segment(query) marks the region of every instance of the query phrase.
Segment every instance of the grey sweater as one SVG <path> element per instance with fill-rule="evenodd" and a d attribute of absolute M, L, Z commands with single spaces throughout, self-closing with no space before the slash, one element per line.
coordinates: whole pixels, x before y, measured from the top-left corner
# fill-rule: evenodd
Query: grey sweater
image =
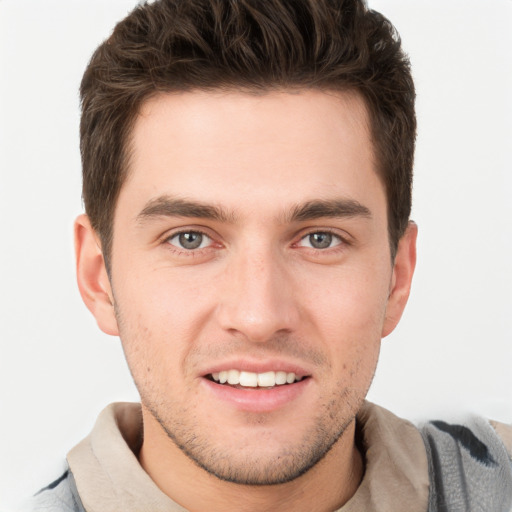
<path fill-rule="evenodd" d="M 365 475 L 357 492 L 338 512 L 512 512 L 512 426 L 490 423 L 482 419 L 474 418 L 463 425 L 432 421 L 418 429 L 410 423 L 395 416 L 386 410 L 367 402 L 358 416 L 357 425 L 363 439 L 366 466 Z M 136 404 L 113 404 L 100 414 L 93 433 L 68 454 L 69 467 L 62 476 L 36 494 L 22 510 L 56 512 L 181 512 L 185 510 L 162 493 L 140 466 L 134 454 L 141 439 L 140 407 Z"/>

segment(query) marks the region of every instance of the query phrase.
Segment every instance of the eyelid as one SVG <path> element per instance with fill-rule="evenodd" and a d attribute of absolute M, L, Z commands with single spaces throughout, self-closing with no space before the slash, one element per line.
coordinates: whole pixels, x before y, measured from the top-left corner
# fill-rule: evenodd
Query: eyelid
<path fill-rule="evenodd" d="M 210 236 L 209 236 L 205 233 L 193 230 L 187 230 L 189 231 L 185 231 L 177 232 L 171 235 L 166 239 L 167 243 L 176 247 L 179 249 L 181 249 L 189 251 L 197 250 L 206 248 L 205 246 L 201 247 L 205 241 L 204 239 L 208 239 L 210 243 L 213 241 Z M 185 234 L 190 234 L 192 233 L 197 234 L 202 236 L 203 238 L 199 247 L 192 249 L 187 249 L 183 247 L 179 247 L 179 246 L 172 243 L 171 240 L 178 238 L 179 238 L 180 235 Z"/>
<path fill-rule="evenodd" d="M 220 247 L 224 244 L 219 241 L 219 237 L 209 229 L 201 226 L 181 226 L 168 231 L 160 237 L 162 243 L 168 245 L 176 252 L 191 255 L 200 251 L 210 249 L 216 245 Z M 296 241 L 291 245 L 300 247 L 300 242 L 309 236 L 316 233 L 327 233 L 336 238 L 340 242 L 335 245 L 324 249 L 320 249 L 304 246 L 304 248 L 322 252 L 326 252 L 330 250 L 334 250 L 340 246 L 349 246 L 353 244 L 353 240 L 350 234 L 344 231 L 341 234 L 339 229 L 328 227 L 321 227 L 316 226 L 306 228 L 299 233 L 296 237 Z M 170 240 L 184 233 L 197 233 L 209 239 L 208 246 L 195 249 L 190 249 L 182 248 L 177 245 L 170 243 Z"/>
<path fill-rule="evenodd" d="M 343 244 L 343 240 L 337 235 L 330 232 L 324 231 L 313 231 L 301 237 L 297 244 L 300 247 L 317 251 L 328 251 L 334 249 Z M 322 248 L 318 247 L 314 247 L 309 239 L 313 234 L 326 234 L 331 236 L 330 245 L 327 247 Z"/>
<path fill-rule="evenodd" d="M 201 234 L 207 236 L 212 239 L 216 239 L 216 234 L 212 232 L 212 230 L 206 227 L 201 226 L 192 224 L 193 225 L 181 225 L 167 229 L 159 237 L 161 241 L 165 241 L 177 235 L 185 233 L 190 233 L 192 232 Z"/>
<path fill-rule="evenodd" d="M 221 243 L 217 241 L 218 237 L 211 233 L 211 230 L 196 226 L 181 226 L 179 227 L 168 231 L 160 237 L 161 243 L 168 246 L 169 249 L 179 254 L 193 255 L 201 251 L 204 251 L 212 248 L 216 244 L 221 245 Z M 194 249 L 187 249 L 171 243 L 170 240 L 184 233 L 197 233 L 209 239 L 209 242 L 207 246 Z"/>
<path fill-rule="evenodd" d="M 335 246 L 331 247 L 332 248 L 336 247 L 339 245 L 352 245 L 352 238 L 347 232 L 340 233 L 340 230 L 332 228 L 322 227 L 313 227 L 301 232 L 297 240 L 294 245 L 298 244 L 307 237 L 313 234 L 318 233 L 327 233 L 338 239 L 341 242 Z"/>

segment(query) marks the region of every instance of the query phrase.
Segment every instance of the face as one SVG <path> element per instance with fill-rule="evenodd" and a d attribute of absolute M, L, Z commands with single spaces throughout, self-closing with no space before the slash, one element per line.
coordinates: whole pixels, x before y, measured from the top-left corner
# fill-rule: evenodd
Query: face
<path fill-rule="evenodd" d="M 364 399 L 376 368 L 381 337 L 394 328 L 405 302 L 395 301 L 396 269 L 390 259 L 385 191 L 376 171 L 364 105 L 356 95 L 307 91 L 297 93 L 275 92 L 260 94 L 195 92 L 158 96 L 145 104 L 134 126 L 129 176 L 121 189 L 114 220 L 110 298 L 115 308 L 115 316 L 96 314 L 100 326 L 108 332 L 120 334 L 127 360 L 141 396 L 145 422 L 154 422 L 166 435 L 166 442 L 209 472 L 225 480 L 248 484 L 278 483 L 292 480 L 315 465 L 342 438 Z"/>

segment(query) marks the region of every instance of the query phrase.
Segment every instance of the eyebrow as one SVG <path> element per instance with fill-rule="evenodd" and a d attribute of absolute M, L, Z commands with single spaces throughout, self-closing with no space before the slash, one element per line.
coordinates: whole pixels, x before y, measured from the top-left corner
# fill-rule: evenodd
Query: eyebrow
<path fill-rule="evenodd" d="M 371 212 L 368 208 L 357 201 L 343 198 L 344 199 L 320 200 L 309 201 L 292 209 L 289 219 L 290 222 L 302 222 L 322 218 L 334 218 L 357 217 L 361 217 L 370 219 L 372 217 Z"/>
<path fill-rule="evenodd" d="M 147 220 L 157 217 L 179 217 L 209 219 L 225 223 L 235 223 L 237 216 L 234 212 L 229 212 L 221 207 L 206 203 L 168 196 L 166 195 L 150 200 L 137 216 L 137 221 L 142 223 Z M 314 200 L 294 206 L 284 216 L 284 223 L 301 222 L 322 218 L 345 218 L 355 217 L 372 218 L 371 212 L 367 207 L 352 199 L 342 198 L 340 199 Z"/>
<path fill-rule="evenodd" d="M 176 217 L 199 218 L 214 220 L 226 223 L 234 221 L 234 215 L 228 214 L 225 210 L 220 207 L 195 201 L 167 196 L 161 196 L 157 198 L 150 200 L 143 209 L 137 216 L 137 221 L 142 222 L 149 219 L 157 217 Z"/>

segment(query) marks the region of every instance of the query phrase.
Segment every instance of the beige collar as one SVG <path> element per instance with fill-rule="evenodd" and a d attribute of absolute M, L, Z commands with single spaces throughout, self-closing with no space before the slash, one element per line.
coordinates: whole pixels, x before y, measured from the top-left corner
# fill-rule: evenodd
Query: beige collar
<path fill-rule="evenodd" d="M 131 403 L 116 403 L 110 405 L 101 412 L 90 435 L 69 452 L 67 458 L 86 512 L 187 512 L 160 490 L 141 467 L 135 454 L 139 449 L 142 430 L 142 421 L 140 405 Z M 338 512 L 382 512 L 392 510 L 396 512 L 426 512 L 429 486 L 426 454 L 420 433 L 410 422 L 400 419 L 381 407 L 366 402 L 357 417 L 358 427 L 361 432 L 365 451 L 366 471 L 361 484 L 355 494 Z"/>

